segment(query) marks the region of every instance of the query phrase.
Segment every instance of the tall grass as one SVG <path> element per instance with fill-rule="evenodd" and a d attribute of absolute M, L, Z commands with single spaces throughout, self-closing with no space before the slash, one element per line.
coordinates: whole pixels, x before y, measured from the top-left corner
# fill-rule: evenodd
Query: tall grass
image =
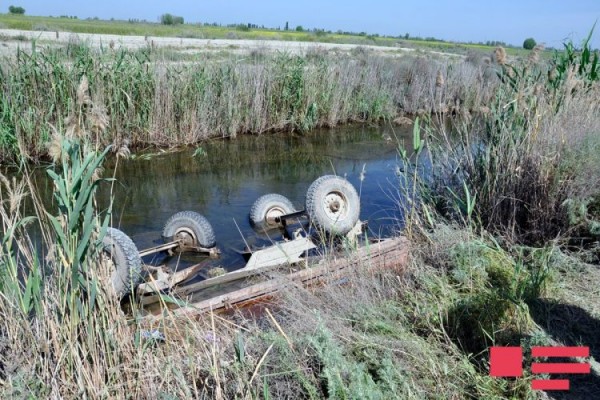
<path fill-rule="evenodd" d="M 586 262 L 597 262 L 599 212 L 597 207 L 600 190 L 600 159 L 593 154 L 599 154 L 600 114 L 600 82 L 597 72 L 598 53 L 590 51 L 588 38 L 579 49 L 567 42 L 565 52 L 556 54 L 553 63 L 544 63 L 534 54 L 526 60 L 506 60 L 504 51 L 495 52 L 500 62 L 495 67 L 500 82 L 487 110 L 474 118 L 458 115 L 451 126 L 429 119 L 415 125 L 412 158 L 402 146 L 400 153 L 403 166 L 400 178 L 401 196 L 407 199 L 399 203 L 407 217 L 407 234 L 419 245 L 414 256 L 420 258 L 411 277 L 421 289 L 406 295 L 414 310 L 409 324 L 420 334 L 437 343 L 453 343 L 469 360 L 478 372 L 489 374 L 489 346 L 523 346 L 527 357 L 529 346 L 550 343 L 547 326 L 537 326 L 532 309 L 557 295 L 556 284 L 584 252 Z M 486 398 L 532 398 L 536 395 L 528 388 L 529 374 L 511 383 L 483 380 L 478 375 L 473 382 L 479 397 Z M 556 339 L 567 343 L 569 332 Z M 577 321 L 569 321 L 569 328 L 578 329 Z"/>
<path fill-rule="evenodd" d="M 108 268 L 99 262 L 100 244 L 109 221 L 110 212 L 101 218 L 95 211 L 95 191 L 101 181 L 94 177 L 109 149 L 99 152 L 87 148 L 80 135 L 91 112 L 92 104 L 88 100 L 86 84 L 82 84 L 78 91 L 79 97 L 74 104 L 77 108 L 70 117 L 71 122 L 65 135 L 60 137 L 60 148 L 56 149 L 57 166 L 47 171 L 53 183 L 57 210 L 44 210 L 35 198 L 36 219 L 42 231 L 43 245 L 33 243 L 24 225 L 33 223 L 33 217 L 21 217 L 21 209 L 26 196 L 35 196 L 35 189 L 28 180 L 12 184 L 2 175 L 3 191 L 0 214 L 4 226 L 0 254 L 3 275 L 0 281 L 2 324 L 0 332 L 4 348 L 2 353 L 3 379 L 18 379 L 20 387 L 13 387 L 5 395 L 21 397 L 33 391 L 38 396 L 57 397 L 57 393 L 48 384 L 51 375 L 58 381 L 68 380 L 70 386 L 65 393 L 82 393 L 88 385 L 98 385 L 105 375 L 114 375 L 118 372 L 85 370 L 84 365 L 118 367 L 120 355 L 114 353 L 119 325 L 113 321 L 119 306 L 101 282 L 107 282 L 110 275 Z M 15 375 L 6 371 L 7 363 L 19 373 Z M 36 362 L 25 367 L 28 358 Z"/>
<path fill-rule="evenodd" d="M 424 206 L 423 210 L 435 212 L 451 221 L 472 222 L 477 226 L 509 239 L 531 244 L 543 244 L 561 235 L 568 238 L 570 227 L 565 206 L 570 198 L 582 200 L 600 193 L 600 180 L 598 158 L 590 155 L 599 151 L 597 138 L 600 131 L 600 105 L 597 100 L 600 90 L 596 64 L 597 54 L 591 54 L 587 40 L 582 51 L 561 56 L 552 65 L 536 62 L 535 58 L 501 65 L 497 72 L 502 82 L 490 104 L 489 112 L 481 114 L 479 118 L 458 118 L 451 130 L 445 125 L 425 127 L 427 153 L 417 161 L 422 164 L 426 160 L 427 172 L 416 174 L 418 190 L 413 193 Z M 567 70 L 567 74 L 556 74 L 555 70 Z M 408 165 L 414 165 L 413 160 L 405 160 Z"/>
<path fill-rule="evenodd" d="M 150 145 L 169 146 L 195 143 L 210 137 L 233 137 L 241 133 L 260 134 L 271 131 L 304 131 L 321 126 L 331 126 L 350 121 L 371 121 L 390 120 L 401 114 L 418 112 L 476 110 L 491 97 L 497 78 L 484 72 L 484 67 L 465 62 L 451 63 L 422 59 L 381 57 L 368 51 L 345 55 L 323 52 L 312 52 L 299 56 L 282 53 L 251 56 L 243 58 L 234 55 L 198 62 L 170 62 L 161 60 L 158 51 L 150 47 L 136 51 L 91 48 L 82 43 L 72 43 L 63 49 L 36 51 L 18 51 L 16 56 L 5 59 L 0 70 L 2 101 L 0 105 L 0 160 L 14 160 L 20 157 L 35 160 L 46 155 L 53 127 L 61 131 L 65 125 L 63 117 L 72 111 L 76 88 L 83 74 L 88 77 L 92 100 L 106 107 L 108 129 L 101 135 L 92 135 L 89 140 L 103 145 L 114 144 L 117 149 L 123 144 L 134 146 Z M 446 78 L 443 87 L 435 86 L 439 72 Z"/>

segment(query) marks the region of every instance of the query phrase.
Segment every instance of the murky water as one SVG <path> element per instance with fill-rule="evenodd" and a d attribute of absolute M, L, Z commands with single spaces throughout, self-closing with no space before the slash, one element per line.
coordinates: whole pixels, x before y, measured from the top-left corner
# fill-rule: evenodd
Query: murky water
<path fill-rule="evenodd" d="M 397 156 L 398 140 L 409 138 L 409 131 L 396 128 L 351 126 L 336 129 L 315 131 L 304 135 L 273 135 L 241 137 L 235 140 L 215 140 L 202 145 L 202 151 L 188 150 L 177 152 L 137 155 L 135 159 L 119 162 L 115 176 L 117 180 L 113 186 L 106 184 L 100 190 L 98 200 L 101 207 L 108 205 L 110 196 L 114 196 L 114 224 L 132 238 L 140 250 L 162 243 L 160 234 L 167 219 L 176 212 L 187 210 L 199 212 L 209 220 L 213 227 L 222 256 L 216 260 L 192 254 L 167 259 L 164 255 L 146 257 L 145 262 L 177 264 L 181 267 L 200 262 L 233 270 L 243 267 L 245 261 L 236 251 L 245 248 L 244 239 L 251 245 L 268 243 L 264 235 L 257 235 L 248 221 L 250 208 L 257 198 L 268 193 L 279 193 L 289 198 L 298 209 L 303 209 L 306 191 L 311 183 L 320 176 L 334 173 L 345 177 L 355 186 L 361 197 L 361 220 L 368 220 L 370 236 L 387 236 L 399 227 L 398 201 Z M 108 166 L 105 176 L 112 175 L 115 166 Z M 50 184 L 40 185 L 48 191 L 45 197 L 50 198 Z M 275 231 L 270 237 L 275 240 L 280 239 Z"/>

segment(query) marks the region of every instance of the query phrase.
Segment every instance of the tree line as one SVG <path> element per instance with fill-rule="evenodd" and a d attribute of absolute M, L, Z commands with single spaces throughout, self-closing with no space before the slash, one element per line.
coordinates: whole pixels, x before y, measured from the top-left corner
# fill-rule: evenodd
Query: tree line
<path fill-rule="evenodd" d="M 10 14 L 14 14 L 21 15 L 25 14 L 25 10 L 23 7 L 11 5 L 8 9 Z"/>

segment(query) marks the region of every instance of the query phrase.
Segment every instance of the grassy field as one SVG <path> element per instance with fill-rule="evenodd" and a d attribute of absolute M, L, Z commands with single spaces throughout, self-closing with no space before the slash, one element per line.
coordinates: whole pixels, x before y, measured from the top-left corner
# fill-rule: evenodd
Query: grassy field
<path fill-rule="evenodd" d="M 227 27 L 194 24 L 174 25 L 164 25 L 157 23 L 118 21 L 90 20 L 81 20 L 66 18 L 23 16 L 7 14 L 0 14 L 0 28 L 41 31 L 53 31 L 83 33 L 169 37 L 212 39 L 242 39 L 294 41 L 336 43 L 401 47 L 465 54 L 472 52 L 491 54 L 495 47 L 476 44 L 404 39 L 380 36 L 318 32 L 303 32 L 253 28 Z M 528 52 L 518 48 L 507 48 L 509 55 L 516 56 L 522 56 Z"/>
<path fill-rule="evenodd" d="M 253 29 L 190 24 L 176 25 L 163 25 L 158 23 L 116 21 L 92 20 L 81 20 L 66 18 L 23 16 L 0 14 L 0 23 L 4 28 L 28 30 L 62 31 L 78 33 L 87 33 L 150 36 L 163 36 L 193 38 L 218 39 L 232 38 L 272 40 L 317 41 L 343 43 L 374 44 L 392 46 L 396 44 L 396 39 L 390 38 L 378 38 L 354 35 L 328 34 L 318 34 L 310 32 L 306 32 L 260 29 Z"/>

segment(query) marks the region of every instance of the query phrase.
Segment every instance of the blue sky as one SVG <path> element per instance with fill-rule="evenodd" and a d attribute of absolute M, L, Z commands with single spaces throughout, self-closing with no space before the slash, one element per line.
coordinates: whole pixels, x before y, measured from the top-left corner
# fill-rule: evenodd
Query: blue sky
<path fill-rule="evenodd" d="M 600 20 L 600 0 L 533 0 L 475 1 L 459 0 L 445 1 L 423 0 L 369 1 L 347 0 L 307 0 L 299 1 L 265 0 L 172 0 L 167 2 L 142 0 L 83 0 L 77 1 L 55 0 L 9 0 L 0 2 L 0 11 L 5 13 L 9 5 L 23 6 L 29 15 L 75 15 L 81 18 L 91 17 L 125 19 L 133 18 L 157 21 L 158 16 L 166 12 L 183 16 L 187 22 L 253 23 L 270 27 L 284 26 L 287 20 L 291 28 L 300 25 L 306 28 L 316 27 L 334 31 L 339 30 L 396 35 L 408 33 L 413 36 L 430 37 L 460 41 L 477 41 L 499 40 L 520 46 L 525 38 L 531 37 L 550 46 L 559 47 L 564 39 L 571 38 L 578 44 L 587 34 L 596 20 Z M 592 43 L 595 48 L 600 48 L 600 22 Z"/>

